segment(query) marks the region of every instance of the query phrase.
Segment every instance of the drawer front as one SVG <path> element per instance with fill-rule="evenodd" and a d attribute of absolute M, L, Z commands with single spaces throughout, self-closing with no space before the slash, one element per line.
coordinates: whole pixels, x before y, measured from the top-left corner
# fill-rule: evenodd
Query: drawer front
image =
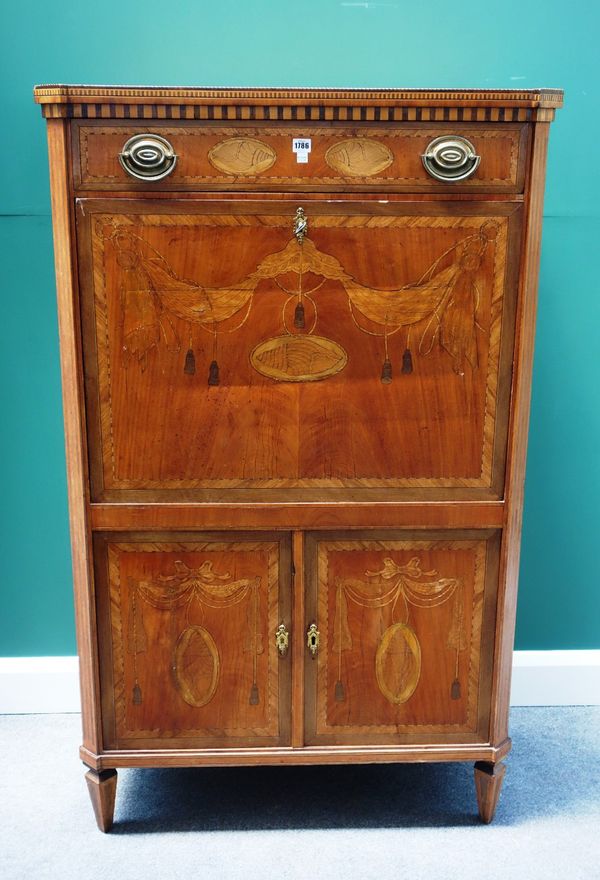
<path fill-rule="evenodd" d="M 98 500 L 287 500 L 359 499 L 462 498 L 502 497 L 519 247 L 520 205 L 501 203 L 306 203 L 306 213 L 294 220 L 295 203 L 83 200 L 78 205 L 87 407 L 93 499 Z"/>
<path fill-rule="evenodd" d="M 445 124 L 407 124 L 394 127 L 287 125 L 263 127 L 249 125 L 227 126 L 200 123 L 185 125 L 164 124 L 138 125 L 75 122 L 72 129 L 73 137 L 75 187 L 80 190 L 195 190 L 330 190 L 427 191 L 450 192 L 457 191 L 522 192 L 529 126 L 506 123 L 489 127 L 449 122 Z M 422 158 L 435 138 L 457 135 L 466 138 L 480 162 L 471 177 L 450 182 L 437 179 L 426 171 Z M 171 171 L 155 180 L 137 178 L 125 170 L 119 158 L 130 138 L 157 135 L 172 147 L 176 158 Z M 309 150 L 297 149 L 299 138 Z"/>
<path fill-rule="evenodd" d="M 290 661 L 279 657 L 275 641 L 277 627 L 283 622 L 290 627 L 290 581 L 289 542 L 286 535 L 143 534 L 126 532 L 117 536 L 104 533 L 95 537 L 96 582 L 105 748 L 233 747 L 289 744 L 290 692 Z"/>
<path fill-rule="evenodd" d="M 306 745 L 324 745 L 488 742 L 488 732 L 498 567 L 499 532 L 457 532 L 312 534 L 307 541 L 307 621 L 314 622 L 319 633 L 318 652 L 306 660 Z"/>

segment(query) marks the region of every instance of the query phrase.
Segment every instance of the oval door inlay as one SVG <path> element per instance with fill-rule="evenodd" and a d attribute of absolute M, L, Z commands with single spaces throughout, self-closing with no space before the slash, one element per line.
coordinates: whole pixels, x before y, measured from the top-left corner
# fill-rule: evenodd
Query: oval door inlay
<path fill-rule="evenodd" d="M 378 685 L 383 695 L 393 704 L 400 704 L 409 700 L 416 688 L 420 677 L 421 665 L 421 648 L 414 630 L 406 624 L 398 623 L 391 626 L 384 632 L 376 653 L 376 676 Z"/>
<path fill-rule="evenodd" d="M 282 381 L 299 382 L 317 381 L 334 375 L 344 368 L 348 359 L 346 351 L 337 343 L 327 338 L 316 336 L 285 335 L 271 338 L 254 347 L 250 357 L 252 365 L 258 372 L 267 377 Z"/>
<path fill-rule="evenodd" d="M 218 683 L 220 662 L 217 647 L 210 633 L 203 626 L 188 626 L 180 635 L 175 648 L 174 663 L 174 671 L 176 683 L 179 691 L 185 702 L 194 707 L 201 707 L 207 704 L 213 697 Z"/>
<path fill-rule="evenodd" d="M 390 166 L 394 158 L 390 149 L 384 144 L 370 138 L 363 138 L 359 137 L 342 141 L 331 146 L 325 154 L 325 159 L 328 165 L 333 169 L 344 175 L 366 177 L 378 174 Z"/>
<path fill-rule="evenodd" d="M 275 151 L 271 146 L 253 138 L 241 137 L 233 137 L 220 142 L 209 151 L 208 157 L 211 164 L 221 172 L 234 175 L 256 175 L 268 170 L 274 163 L 277 157 Z"/>

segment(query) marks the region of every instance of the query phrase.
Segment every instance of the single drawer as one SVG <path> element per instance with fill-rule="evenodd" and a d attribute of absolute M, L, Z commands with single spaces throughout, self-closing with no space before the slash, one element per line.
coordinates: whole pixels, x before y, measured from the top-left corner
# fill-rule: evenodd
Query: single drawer
<path fill-rule="evenodd" d="M 73 122 L 74 177 L 76 189 L 88 191 L 119 190 L 168 190 L 349 191 L 414 191 L 437 192 L 474 191 L 518 193 L 523 189 L 529 127 L 521 124 L 465 125 L 448 122 L 437 124 L 409 123 L 391 127 L 300 124 L 253 125 L 241 123 L 235 126 L 214 123 L 178 124 L 149 121 L 143 124 Z"/>

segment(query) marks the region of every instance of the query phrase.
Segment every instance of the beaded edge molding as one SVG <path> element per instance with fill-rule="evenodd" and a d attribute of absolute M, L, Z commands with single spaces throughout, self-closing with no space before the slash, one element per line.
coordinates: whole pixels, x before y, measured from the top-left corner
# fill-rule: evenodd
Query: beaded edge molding
<path fill-rule="evenodd" d="M 62 85 L 38 85 L 34 89 L 35 102 L 41 105 L 43 116 L 50 118 L 106 118 L 301 121 L 372 121 L 376 122 L 429 121 L 466 121 L 499 122 L 550 121 L 554 118 L 554 111 L 562 106 L 563 91 L 555 89 L 521 90 L 434 90 L 234 89 L 127 87 Z"/>

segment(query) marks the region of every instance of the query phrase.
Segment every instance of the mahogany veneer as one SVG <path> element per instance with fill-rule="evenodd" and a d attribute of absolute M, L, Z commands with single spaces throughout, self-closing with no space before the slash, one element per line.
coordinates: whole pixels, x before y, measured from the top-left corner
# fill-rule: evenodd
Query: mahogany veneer
<path fill-rule="evenodd" d="M 118 767 L 475 760 L 476 791 L 483 822 L 493 818 L 510 746 L 507 725 L 548 124 L 562 103 L 561 91 L 227 90 L 59 86 L 35 88 L 48 128 L 83 726 L 82 759 L 98 825 L 105 832 L 112 824 Z"/>

